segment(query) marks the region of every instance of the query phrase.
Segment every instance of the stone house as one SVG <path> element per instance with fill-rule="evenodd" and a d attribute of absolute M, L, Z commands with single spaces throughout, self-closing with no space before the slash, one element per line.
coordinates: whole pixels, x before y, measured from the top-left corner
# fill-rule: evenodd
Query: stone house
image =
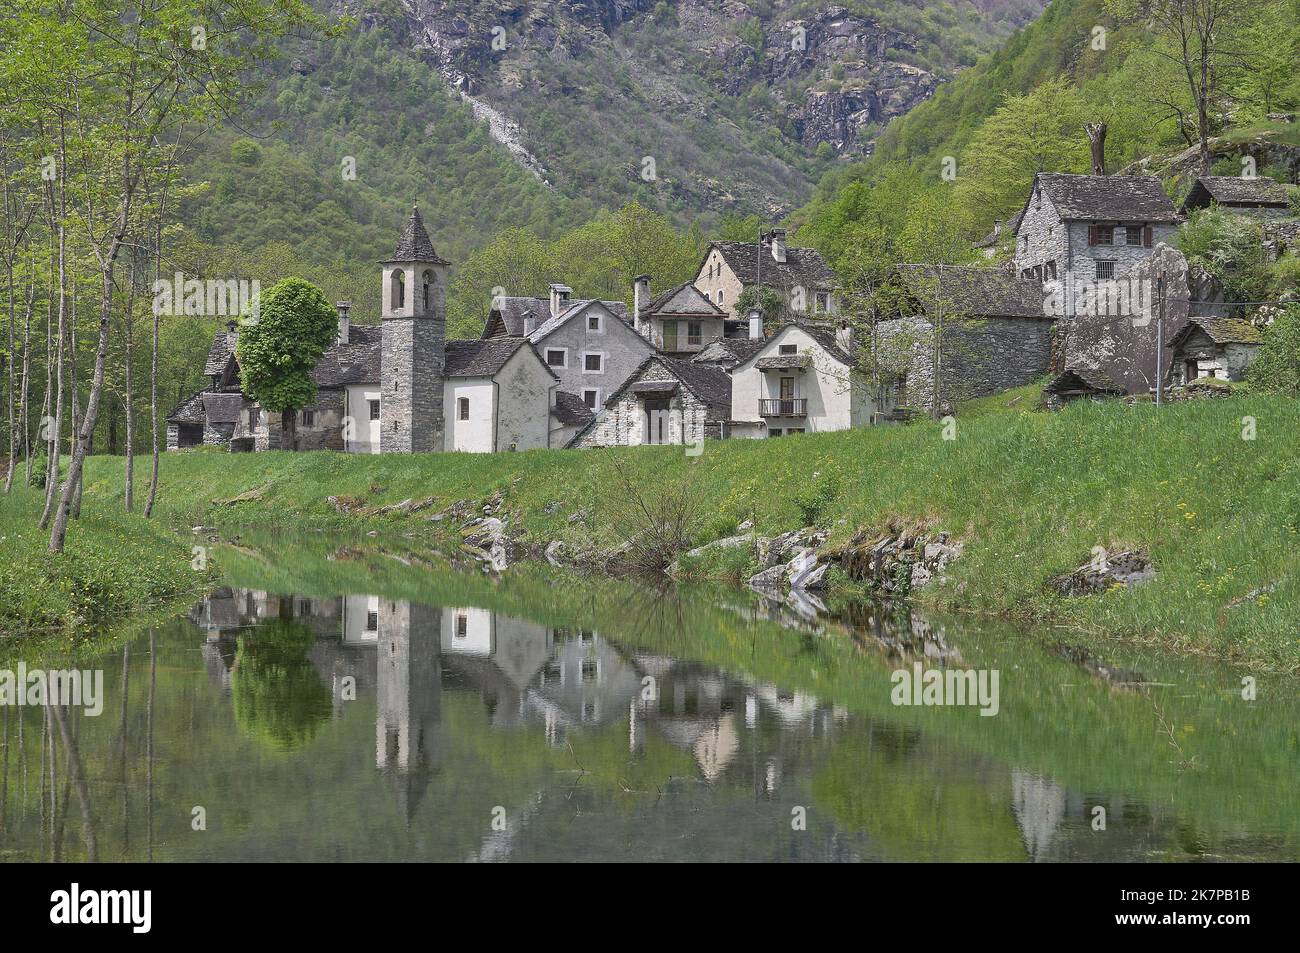
<path fill-rule="evenodd" d="M 353 324 L 348 303 L 339 303 L 338 336 L 311 371 L 318 390 L 312 405 L 297 411 L 297 450 L 326 449 L 351 452 L 487 452 L 549 447 L 555 419 L 555 390 L 558 379 L 524 338 L 446 341 L 444 303 L 448 264 L 436 254 L 416 208 L 406 223 L 393 255 L 382 263 L 382 307 L 379 325 Z M 230 451 L 279 449 L 282 432 L 280 413 L 266 411 L 242 392 L 236 351 L 239 329 L 233 322 L 216 334 L 204 369 L 211 384 L 168 414 L 168 449 L 182 449 L 202 443 L 227 447 Z"/>
<path fill-rule="evenodd" d="M 1242 380 L 1248 367 L 1258 354 L 1263 338 L 1258 327 L 1247 320 L 1217 317 L 1192 317 L 1170 340 L 1170 381 L 1174 386 L 1186 385 L 1204 377 L 1233 382 Z"/>
<path fill-rule="evenodd" d="M 785 303 L 787 318 L 836 314 L 837 279 L 819 252 L 810 248 L 787 247 L 785 229 L 774 229 L 759 242 L 714 241 L 710 243 L 693 283 L 706 299 L 725 311 L 732 321 L 742 321 L 744 317 L 739 310 L 738 303 L 742 293 L 749 288 L 766 287 L 778 292 Z"/>
<path fill-rule="evenodd" d="M 1125 390 L 1100 371 L 1088 368 L 1075 367 L 1067 369 L 1054 377 L 1044 388 L 1045 402 L 1049 409 L 1059 409 L 1067 403 L 1081 399 L 1098 400 L 1107 398 L 1124 396 Z"/>
<path fill-rule="evenodd" d="M 1179 208 L 1183 214 L 1214 205 L 1236 212 L 1264 217 L 1284 217 L 1290 214 L 1289 194 L 1285 187 L 1266 175 L 1249 178 L 1236 176 L 1199 176 Z"/>
<path fill-rule="evenodd" d="M 620 388 L 611 394 L 593 420 L 577 433 L 570 446 L 583 447 L 671 444 L 699 446 L 703 440 L 726 437 L 731 405 L 731 377 L 720 368 L 656 354 L 645 360 Z"/>
<path fill-rule="evenodd" d="M 1037 173 L 1015 229 L 1014 272 L 1044 282 L 1070 279 L 1089 282 L 1125 278 L 1135 265 L 1149 257 L 1157 244 L 1170 241 L 1177 229 L 1177 214 L 1159 179 L 1152 176 L 1110 176 Z"/>
<path fill-rule="evenodd" d="M 854 363 L 846 336 L 821 327 L 790 321 L 761 343 L 760 347 L 731 369 L 731 437 L 756 438 L 842 430 L 871 424 L 883 418 L 889 409 L 863 376 L 854 372 Z"/>
<path fill-rule="evenodd" d="M 593 412 L 599 409 L 608 395 L 617 389 L 654 351 L 654 347 L 635 331 L 627 306 L 621 301 L 572 299 L 570 288 L 559 283 L 550 285 L 550 298 L 503 297 L 494 302 L 482 333 L 484 340 L 515 336 L 527 339 L 559 381 L 559 390 L 574 395 Z"/>
<path fill-rule="evenodd" d="M 634 318 L 637 331 L 660 352 L 685 357 L 698 353 L 711 343 L 724 337 L 729 313 L 720 308 L 689 281 L 666 291 L 652 299 L 650 293 L 650 277 L 643 275 L 636 278 L 634 298 Z"/>
<path fill-rule="evenodd" d="M 876 345 L 882 363 L 898 374 L 892 405 L 928 411 L 935 407 L 935 364 L 939 366 L 938 406 L 1028 384 L 1047 373 L 1052 356 L 1054 316 L 1045 311 L 1043 285 L 1034 277 L 1020 277 L 1001 269 L 957 266 L 902 265 L 897 270 L 898 293 L 893 310 L 875 324 Z"/>

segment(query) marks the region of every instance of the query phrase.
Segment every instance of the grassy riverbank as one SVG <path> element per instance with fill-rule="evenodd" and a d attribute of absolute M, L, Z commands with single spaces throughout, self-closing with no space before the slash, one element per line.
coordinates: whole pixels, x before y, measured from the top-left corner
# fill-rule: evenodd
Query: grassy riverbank
<path fill-rule="evenodd" d="M 1031 411 L 1032 401 L 1011 396 L 960 416 L 954 440 L 933 423 L 769 440 L 709 443 L 701 457 L 686 457 L 679 448 L 530 452 L 521 454 L 357 457 L 275 453 L 239 456 L 202 451 L 166 456 L 158 505 L 161 520 L 172 525 L 351 528 L 401 533 L 431 542 L 449 539 L 457 521 L 427 518 L 460 499 L 481 502 L 500 490 L 512 534 L 541 545 L 555 538 L 583 547 L 613 543 L 635 502 L 629 484 L 646 499 L 692 499 L 700 503 L 695 543 L 727 535 L 749 518 L 759 533 L 776 533 L 814 522 L 828 527 L 833 542 L 892 521 L 928 521 L 967 543 L 947 585 L 915 593 L 916 601 L 960 611 L 988 612 L 1237 661 L 1276 671 L 1300 672 L 1300 546 L 1300 404 L 1286 399 L 1241 396 L 1171 405 L 1078 404 L 1057 415 Z M 1048 579 L 1088 561 L 1094 546 L 1149 551 L 1160 575 L 1140 588 L 1069 600 L 1050 593 Z M 121 460 L 100 457 L 89 464 L 86 492 L 87 520 L 119 508 Z M 375 508 L 409 499 L 434 502 L 415 513 L 374 515 Z M 339 512 L 329 497 L 350 497 L 359 512 Z M 1254 420 L 1254 439 L 1243 439 L 1243 418 Z M 734 562 L 715 571 L 743 572 Z"/>
<path fill-rule="evenodd" d="M 9 497 L 0 497 L 0 637 L 0 655 L 6 654 L 20 642 L 28 655 L 43 648 L 63 650 L 92 631 L 101 633 L 129 620 L 136 621 L 205 590 L 213 572 L 194 570 L 189 542 L 160 524 L 125 515 L 104 501 L 88 502 L 83 518 L 72 525 L 64 555 L 52 556 L 47 551 L 49 533 L 36 528 L 44 497 L 35 490 L 25 491 L 16 486 Z"/>

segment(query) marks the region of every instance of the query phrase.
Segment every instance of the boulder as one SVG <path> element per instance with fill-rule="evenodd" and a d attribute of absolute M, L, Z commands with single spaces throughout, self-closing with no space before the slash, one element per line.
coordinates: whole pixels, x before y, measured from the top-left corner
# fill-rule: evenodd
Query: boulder
<path fill-rule="evenodd" d="M 1093 595 L 1117 587 L 1130 588 L 1148 582 L 1156 577 L 1156 570 L 1148 555 L 1140 551 L 1127 551 L 1116 554 L 1104 554 L 1070 572 L 1056 576 L 1049 582 L 1049 586 L 1060 595 L 1070 597 Z"/>

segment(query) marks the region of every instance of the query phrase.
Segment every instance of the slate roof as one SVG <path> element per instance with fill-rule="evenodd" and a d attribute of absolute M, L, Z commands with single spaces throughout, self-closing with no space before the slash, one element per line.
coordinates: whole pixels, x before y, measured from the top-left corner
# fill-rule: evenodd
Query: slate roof
<path fill-rule="evenodd" d="M 756 360 L 754 366 L 760 370 L 789 369 L 803 369 L 808 367 L 810 363 L 810 354 L 778 354 Z"/>
<path fill-rule="evenodd" d="M 312 379 L 322 388 L 337 388 L 352 384 L 369 383 L 379 383 L 381 374 L 382 330 L 380 326 L 352 324 L 349 329 L 349 343 L 345 345 L 336 344 L 327 349 L 311 372 Z"/>
<path fill-rule="evenodd" d="M 496 300 L 496 306 L 491 309 L 481 336 L 483 339 L 502 334 L 513 336 L 522 336 L 524 319 L 529 312 L 534 316 L 538 326 L 550 318 L 550 299 L 524 296 L 504 296 Z M 499 317 L 501 326 L 495 324 Z"/>
<path fill-rule="evenodd" d="M 711 342 L 691 358 L 693 363 L 713 365 L 729 369 L 751 358 L 766 344 L 766 339 L 732 338 L 725 337 Z"/>
<path fill-rule="evenodd" d="M 656 297 L 643 309 L 642 316 L 646 317 L 687 315 L 725 318 L 729 314 L 707 298 L 689 281 L 661 293 Z"/>
<path fill-rule="evenodd" d="M 908 264 L 898 266 L 899 276 L 922 308 L 927 310 L 925 301 L 941 295 L 945 306 L 958 309 L 970 317 L 1005 317 L 1046 318 L 1045 300 L 1041 282 L 1033 278 L 1022 278 L 1002 269 L 939 265 Z"/>
<path fill-rule="evenodd" d="M 202 424 L 206 420 L 203 401 L 203 392 L 197 392 L 182 402 L 168 414 L 165 419 L 169 423 L 195 423 Z"/>
<path fill-rule="evenodd" d="M 718 368 L 705 364 L 695 364 L 690 361 L 664 357 L 659 359 L 689 389 L 699 398 L 705 402 L 716 417 L 726 419 L 730 416 L 731 398 L 731 378 L 729 374 Z"/>
<path fill-rule="evenodd" d="M 208 376 L 216 376 L 222 374 L 234 353 L 238 332 L 233 332 L 223 329 L 216 332 L 205 363 L 204 374 Z"/>
<path fill-rule="evenodd" d="M 490 377 L 495 375 L 521 347 L 527 347 L 525 339 L 514 337 L 499 337 L 483 340 L 448 340 L 445 346 L 446 359 L 445 372 L 447 377 Z M 555 379 L 554 372 L 547 368 L 548 373 Z"/>
<path fill-rule="evenodd" d="M 438 256 L 423 224 L 418 207 L 414 207 L 410 216 L 404 226 L 396 247 L 388 262 L 412 262 L 442 264 L 449 264 L 445 260 Z"/>
<path fill-rule="evenodd" d="M 582 313 L 591 305 L 599 303 L 617 319 L 629 325 L 632 323 L 630 311 L 624 302 L 592 299 L 584 299 L 570 302 L 570 307 L 555 317 L 545 319 L 528 338 L 532 343 L 537 344 L 560 326 Z M 549 315 L 549 301 L 544 314 Z"/>
<path fill-rule="evenodd" d="M 1158 177 L 1150 176 L 1131 176 L 1117 175 L 1105 176 L 1056 173 L 1038 173 L 1035 177 L 1035 186 L 1041 186 L 1063 220 L 1088 220 L 1171 223 L 1177 221 L 1177 214 Z M 1032 199 L 1032 189 L 1026 207 Z"/>
<path fill-rule="evenodd" d="M 594 418 L 595 414 L 578 395 L 563 391 L 556 391 L 555 404 L 551 411 L 551 415 L 563 426 L 584 426 L 590 423 Z"/>
<path fill-rule="evenodd" d="M 556 318 L 550 317 L 550 299 L 524 296 L 504 296 L 498 299 L 489 314 L 481 334 L 482 339 L 503 336 L 524 336 L 524 318 L 531 312 L 536 321 L 535 329 L 532 338 L 534 343 L 597 300 L 616 317 L 628 324 L 632 325 L 632 316 L 626 304 L 621 301 L 597 299 L 581 299 L 568 302 L 568 307 Z"/>
<path fill-rule="evenodd" d="M 975 247 L 986 248 L 995 246 L 1005 235 L 1014 234 L 1018 229 L 1025 213 L 1023 208 L 1002 225 L 1001 231 L 991 231 L 981 240 L 975 243 Z"/>
<path fill-rule="evenodd" d="M 1245 320 L 1231 318 L 1209 317 L 1191 317 L 1185 325 L 1170 339 L 1169 347 L 1177 347 L 1182 343 L 1197 329 L 1204 332 L 1217 345 L 1234 343 L 1245 344 L 1263 344 L 1263 338 L 1259 328 Z"/>
<path fill-rule="evenodd" d="M 1075 389 L 1087 389 L 1101 393 L 1123 394 L 1126 390 L 1117 384 L 1107 375 L 1099 370 L 1080 367 L 1070 367 L 1050 381 L 1044 388 L 1045 392 L 1058 393 Z"/>
<path fill-rule="evenodd" d="M 710 250 L 717 249 L 741 283 L 746 286 L 758 284 L 760 276 L 759 260 L 761 255 L 761 276 L 763 285 L 785 289 L 800 286 L 810 291 L 832 289 L 838 286 L 838 281 L 820 253 L 814 249 L 787 246 L 785 263 L 777 262 L 772 256 L 770 246 L 736 241 L 715 241 L 710 244 Z"/>
<path fill-rule="evenodd" d="M 208 392 L 202 396 L 208 422 L 213 424 L 226 423 L 237 423 L 240 417 L 240 413 L 245 401 L 243 395 L 239 393 L 218 393 Z"/>
<path fill-rule="evenodd" d="M 1286 188 L 1268 176 L 1245 178 L 1238 176 L 1200 176 L 1182 204 L 1183 211 L 1208 205 L 1212 201 L 1220 204 L 1283 208 L 1289 207 L 1289 196 Z"/>

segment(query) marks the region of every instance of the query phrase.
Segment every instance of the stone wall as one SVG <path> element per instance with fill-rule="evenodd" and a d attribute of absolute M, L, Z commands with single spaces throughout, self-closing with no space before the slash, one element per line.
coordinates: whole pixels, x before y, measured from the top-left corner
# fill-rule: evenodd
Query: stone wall
<path fill-rule="evenodd" d="M 951 403 L 992 394 L 1030 383 L 1047 373 L 1052 351 L 1054 321 L 1050 319 L 990 317 L 972 320 L 963 325 L 950 327 L 944 335 L 940 349 L 941 379 L 940 401 Z M 934 391 L 933 340 L 925 341 L 930 326 L 913 318 L 881 323 L 877 332 L 887 339 L 892 333 L 907 334 L 917 342 L 911 367 L 907 373 L 906 406 L 926 412 L 932 408 Z"/>
<path fill-rule="evenodd" d="M 382 324 L 381 381 L 382 391 L 380 443 L 383 452 L 432 452 L 443 450 L 443 371 L 445 360 L 445 325 L 440 309 L 436 317 L 403 318 L 385 317 Z"/>

